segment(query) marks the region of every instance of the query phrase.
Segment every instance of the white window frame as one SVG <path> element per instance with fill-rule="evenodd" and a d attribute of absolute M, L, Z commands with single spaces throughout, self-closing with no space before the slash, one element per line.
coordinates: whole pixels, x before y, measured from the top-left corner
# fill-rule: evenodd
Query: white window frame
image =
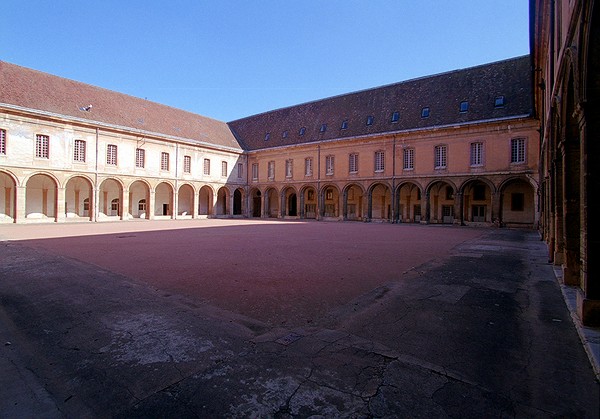
<path fill-rule="evenodd" d="M 136 148 L 136 157 L 135 164 L 136 168 L 145 168 L 145 150 L 140 148 Z"/>
<path fill-rule="evenodd" d="M 5 129 L 0 129 L 0 155 L 5 155 L 7 154 L 6 147 L 6 138 L 7 134 Z"/>
<path fill-rule="evenodd" d="M 227 161 L 222 161 L 221 164 L 221 175 L 222 177 L 226 177 L 228 176 L 228 172 Z"/>
<path fill-rule="evenodd" d="M 75 139 L 74 142 L 73 155 L 73 159 L 75 162 L 84 163 L 86 160 L 86 143 L 85 141 L 80 139 Z"/>
<path fill-rule="evenodd" d="M 313 160 L 311 157 L 307 157 L 306 159 L 305 157 L 305 176 L 312 176 L 313 174 Z"/>
<path fill-rule="evenodd" d="M 41 158 L 48 159 L 49 157 L 49 137 L 50 136 L 46 135 L 37 134 L 36 137 L 36 156 L 37 158 Z"/>
<path fill-rule="evenodd" d="M 259 178 L 259 168 L 258 163 L 253 163 L 252 166 L 252 179 L 253 181 L 257 181 Z"/>
<path fill-rule="evenodd" d="M 106 164 L 109 165 L 116 166 L 118 161 L 118 150 L 117 145 L 113 144 L 107 144 L 106 153 Z"/>
<path fill-rule="evenodd" d="M 376 173 L 380 173 L 385 171 L 385 151 L 381 150 L 379 150 L 375 152 L 374 157 L 374 170 Z"/>
<path fill-rule="evenodd" d="M 349 173 L 358 173 L 358 153 L 350 153 L 349 156 Z"/>
<path fill-rule="evenodd" d="M 473 167 L 483 166 L 483 142 L 472 142 L 470 145 L 470 166 Z"/>
<path fill-rule="evenodd" d="M 447 167 L 447 146 L 445 145 L 437 145 L 434 149 L 434 169 L 446 169 Z"/>
<path fill-rule="evenodd" d="M 243 177 L 243 163 L 238 163 L 237 166 L 237 175 L 238 179 L 242 179 Z"/>
<path fill-rule="evenodd" d="M 203 174 L 207 176 L 211 175 L 210 174 L 210 159 L 206 158 L 205 158 L 203 162 Z"/>
<path fill-rule="evenodd" d="M 334 171 L 335 159 L 333 155 L 330 155 L 326 156 L 325 164 L 326 168 L 326 175 L 333 175 L 334 173 Z"/>
<path fill-rule="evenodd" d="M 169 153 L 165 152 L 161 152 L 161 170 L 164 171 L 169 171 L 170 164 L 170 158 Z"/>
<path fill-rule="evenodd" d="M 274 180 L 275 176 L 275 161 L 269 161 L 268 164 L 268 179 L 270 180 Z"/>
<path fill-rule="evenodd" d="M 191 173 L 191 156 L 187 155 L 184 155 L 184 159 L 183 170 L 184 173 Z"/>
<path fill-rule="evenodd" d="M 286 160 L 286 178 L 292 178 L 293 176 L 293 159 L 290 159 Z"/>
<path fill-rule="evenodd" d="M 415 149 L 413 148 L 405 148 L 403 151 L 403 170 L 414 170 L 414 159 Z"/>
<path fill-rule="evenodd" d="M 526 143 L 525 138 L 512 138 L 511 141 L 511 164 L 522 164 L 526 162 Z"/>

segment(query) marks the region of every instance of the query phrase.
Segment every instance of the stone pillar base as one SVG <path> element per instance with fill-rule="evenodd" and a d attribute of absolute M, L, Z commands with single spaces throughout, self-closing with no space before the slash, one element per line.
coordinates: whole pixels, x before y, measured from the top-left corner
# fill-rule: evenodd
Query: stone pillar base
<path fill-rule="evenodd" d="M 600 327 L 600 300 L 594 299 L 589 299 L 585 297 L 582 291 L 578 291 L 577 296 L 577 313 L 579 316 L 583 325 L 591 327 Z"/>

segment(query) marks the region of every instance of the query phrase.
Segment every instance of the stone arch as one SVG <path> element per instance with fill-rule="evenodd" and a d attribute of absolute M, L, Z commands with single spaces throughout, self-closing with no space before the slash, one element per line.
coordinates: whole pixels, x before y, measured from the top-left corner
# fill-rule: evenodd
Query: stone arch
<path fill-rule="evenodd" d="M 396 191 L 398 213 L 397 216 L 399 222 L 413 222 L 417 223 L 421 221 L 422 213 L 424 213 L 422 206 L 422 187 L 415 182 L 411 181 L 401 182 L 397 187 Z"/>
<path fill-rule="evenodd" d="M 215 208 L 215 214 L 218 216 L 224 216 L 229 215 L 229 188 L 223 186 L 218 189 L 217 194 L 217 200 Z"/>
<path fill-rule="evenodd" d="M 93 186 L 91 180 L 84 176 L 77 175 L 69 178 L 65 185 L 65 215 L 67 219 L 76 218 L 93 219 Z"/>
<path fill-rule="evenodd" d="M 361 221 L 364 217 L 364 189 L 359 183 L 350 183 L 345 186 L 343 190 L 343 216 L 344 220 L 350 220 Z"/>
<path fill-rule="evenodd" d="M 265 190 L 264 197 L 264 205 L 265 211 L 264 213 L 266 217 L 271 218 L 277 218 L 279 214 L 279 202 L 277 189 L 274 187 L 270 187 Z"/>
<path fill-rule="evenodd" d="M 150 214 L 149 208 L 150 202 L 150 185 L 144 180 L 139 179 L 132 182 L 129 186 L 129 214 L 134 218 L 150 219 Z"/>
<path fill-rule="evenodd" d="M 210 185 L 205 185 L 200 188 L 198 195 L 198 214 L 201 216 L 211 216 L 213 213 L 213 203 L 214 191 Z"/>
<path fill-rule="evenodd" d="M 426 189 L 426 212 L 425 217 L 426 221 L 433 223 L 443 223 L 450 224 L 454 223 L 456 211 L 455 208 L 456 201 L 454 195 L 457 190 L 456 185 L 448 179 L 437 179 L 430 182 Z M 452 192 L 452 196 L 448 194 Z"/>
<path fill-rule="evenodd" d="M 262 216 L 262 195 L 261 191 L 257 188 L 253 188 L 250 192 L 251 201 L 250 202 L 250 213 L 251 217 L 257 218 Z"/>
<path fill-rule="evenodd" d="M 497 196 L 495 186 L 488 179 L 480 177 L 474 177 L 466 180 L 460 187 L 461 197 L 459 212 L 461 222 L 482 223 L 490 223 L 499 219 L 498 210 L 495 205 L 495 200 Z"/>
<path fill-rule="evenodd" d="M 299 212 L 298 207 L 299 202 L 296 190 L 293 186 L 288 186 L 283 189 L 281 193 L 281 202 L 282 216 L 297 217 Z"/>
<path fill-rule="evenodd" d="M 322 187 L 320 196 L 321 198 L 321 213 L 324 218 L 335 218 L 339 217 L 340 209 L 340 194 L 339 190 L 337 186 L 333 184 L 327 184 Z"/>
<path fill-rule="evenodd" d="M 243 215 L 244 189 L 242 188 L 237 188 L 234 190 L 233 199 L 233 215 L 236 216 Z"/>
<path fill-rule="evenodd" d="M 499 188 L 500 200 L 500 210 L 499 219 L 502 225 L 510 227 L 534 227 L 536 222 L 536 206 L 535 202 L 536 196 L 536 192 L 534 187 L 526 178 L 520 177 L 512 177 L 503 181 Z"/>
<path fill-rule="evenodd" d="M 123 212 L 122 204 L 123 198 L 123 184 L 118 178 L 107 178 L 102 181 L 99 187 L 98 208 L 98 219 L 107 218 L 122 218 Z"/>
<path fill-rule="evenodd" d="M 315 187 L 311 185 L 304 185 L 300 190 L 300 217 L 307 219 L 316 219 L 318 212 L 318 196 L 317 191 Z"/>
<path fill-rule="evenodd" d="M 43 173 L 39 173 L 29 176 L 26 182 L 26 219 L 46 220 L 51 219 L 56 221 L 57 213 L 57 182 L 55 178 L 49 174 Z"/>
<path fill-rule="evenodd" d="M 173 218 L 174 200 L 174 189 L 172 184 L 168 182 L 163 181 L 157 185 L 154 190 L 154 215 L 160 217 Z"/>
<path fill-rule="evenodd" d="M 384 221 L 392 221 L 392 188 L 385 182 L 376 182 L 371 184 L 368 190 L 368 216 L 369 220 Z"/>
<path fill-rule="evenodd" d="M 16 206 L 16 189 L 17 183 L 16 178 L 11 173 L 0 170 L 0 223 L 5 222 L 15 222 Z"/>
<path fill-rule="evenodd" d="M 194 205 L 195 191 L 192 185 L 185 183 L 180 185 L 177 193 L 177 208 L 178 216 L 187 217 L 192 217 L 194 214 Z"/>

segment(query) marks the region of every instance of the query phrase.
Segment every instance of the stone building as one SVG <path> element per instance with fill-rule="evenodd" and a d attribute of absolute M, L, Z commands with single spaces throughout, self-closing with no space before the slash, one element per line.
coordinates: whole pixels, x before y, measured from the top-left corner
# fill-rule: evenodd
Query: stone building
<path fill-rule="evenodd" d="M 540 162 L 540 231 L 549 248 L 549 258 L 556 265 L 562 267 L 564 284 L 578 288 L 577 311 L 584 324 L 600 326 L 600 262 L 595 258 L 600 244 L 598 237 L 599 223 L 594 215 L 600 207 L 592 198 L 600 189 L 600 146 L 595 137 L 600 130 L 600 35 L 598 2 L 581 0 L 559 1 L 531 0 L 531 48 L 534 67 L 535 105 L 536 115 L 540 120 L 541 143 Z"/>
<path fill-rule="evenodd" d="M 140 218 L 255 217 L 497 225 L 536 227 L 539 221 L 538 194 L 539 123 L 533 117 L 531 61 L 528 55 L 485 65 L 440 74 L 289 107 L 226 123 L 133 97 L 0 61 L 0 220 L 5 222 L 94 221 Z"/>

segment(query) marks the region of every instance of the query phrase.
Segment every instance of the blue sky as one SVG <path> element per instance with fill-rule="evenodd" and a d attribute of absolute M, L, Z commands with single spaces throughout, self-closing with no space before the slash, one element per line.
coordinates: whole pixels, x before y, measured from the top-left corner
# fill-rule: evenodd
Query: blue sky
<path fill-rule="evenodd" d="M 169 0 L 1 0 L 0 59 L 12 63 L 158 102 L 224 121 L 228 121 L 279 108 L 322 98 L 527 54 L 529 49 L 528 0 L 256 0 Z"/>

